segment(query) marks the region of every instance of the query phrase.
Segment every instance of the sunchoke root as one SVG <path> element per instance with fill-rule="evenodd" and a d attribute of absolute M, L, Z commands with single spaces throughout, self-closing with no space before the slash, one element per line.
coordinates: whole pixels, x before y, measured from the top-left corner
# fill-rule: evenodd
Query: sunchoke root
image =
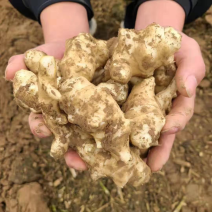
<path fill-rule="evenodd" d="M 69 78 L 73 77 L 82 76 L 91 81 L 93 78 L 95 71 L 102 68 L 105 64 L 109 57 L 109 51 L 107 47 L 107 42 L 102 40 L 97 40 L 90 35 L 85 33 L 86 34 L 81 33 L 76 37 L 72 39 L 69 39 L 66 43 L 66 50 L 64 56 L 61 61 L 59 65 L 60 69 L 61 69 L 62 75 L 65 78 Z"/>
<path fill-rule="evenodd" d="M 180 47 L 181 35 L 171 27 L 164 28 L 156 24 L 152 24 L 144 30 L 137 31 L 133 30 L 125 29 L 120 29 L 118 36 L 118 44 L 114 51 L 110 67 L 110 75 L 112 79 L 121 83 L 128 83 L 131 77 L 134 76 L 142 77 L 144 78 L 152 76 L 157 68 L 171 64 L 174 62 L 174 54 Z"/>
<path fill-rule="evenodd" d="M 161 130 L 165 123 L 165 117 L 171 107 L 171 103 L 176 94 L 174 54 L 180 47 L 181 35 L 171 27 L 165 28 L 153 23 L 145 29 L 140 31 L 120 29 L 118 37 L 105 41 L 95 39 L 90 34 L 82 33 L 66 42 L 66 50 L 62 59 L 58 60 L 40 51 L 30 50 L 25 53 L 25 64 L 29 70 L 21 70 L 16 73 L 13 83 L 14 89 L 14 97 L 19 105 L 37 113 L 42 113 L 46 124 L 55 136 L 50 153 L 56 159 L 61 158 L 70 147 L 77 151 L 80 156 L 86 163 L 90 171 L 92 179 L 96 180 L 103 177 L 110 177 L 118 186 L 123 187 L 128 183 L 136 187 L 149 181 L 151 173 L 150 169 L 142 159 L 152 146 L 157 146 Z M 163 88 L 161 92 L 156 93 L 157 85 Z"/>
<path fill-rule="evenodd" d="M 158 145 L 158 139 L 160 135 L 161 130 L 165 123 L 165 118 L 157 101 L 155 97 L 154 89 L 155 87 L 155 80 L 153 76 L 149 78 L 145 79 L 140 83 L 134 86 L 126 102 L 122 108 L 124 112 L 127 119 L 131 120 L 131 132 L 130 139 L 133 145 L 139 148 L 143 152 L 147 151 L 150 147 Z"/>

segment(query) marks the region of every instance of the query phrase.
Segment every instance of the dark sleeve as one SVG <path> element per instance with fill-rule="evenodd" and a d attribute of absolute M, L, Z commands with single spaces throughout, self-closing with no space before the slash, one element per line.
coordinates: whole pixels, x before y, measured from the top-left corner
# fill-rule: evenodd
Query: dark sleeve
<path fill-rule="evenodd" d="M 195 20 L 203 15 L 211 5 L 212 4 L 212 0 L 172 0 L 179 4 L 184 10 L 186 15 L 185 23 L 189 23 Z M 148 1 L 152 1 L 150 0 L 134 0 L 127 6 L 126 11 L 126 13 L 124 21 L 124 26 L 131 29 L 135 27 L 135 23 L 138 9 L 141 4 Z"/>
<path fill-rule="evenodd" d="M 62 2 L 73 2 L 78 3 L 82 5 L 86 8 L 88 16 L 88 20 L 91 20 L 92 16 L 93 18 L 93 13 L 92 8 L 90 2 L 90 0 L 56 0 L 22 0 L 25 6 L 26 7 L 33 13 L 37 21 L 38 20 L 40 23 L 40 15 L 43 10 L 47 7 L 55 3 Z"/>
<path fill-rule="evenodd" d="M 197 3 L 199 1 L 197 0 L 172 0 L 174 1 L 180 5 L 184 10 L 185 12 L 187 18 L 188 16 Z M 136 0 L 135 3 L 136 1 L 135 11 L 133 12 L 137 13 L 138 7 L 143 3 L 147 1 L 150 1 L 148 0 Z M 202 0 L 198 0 L 200 1 Z"/>

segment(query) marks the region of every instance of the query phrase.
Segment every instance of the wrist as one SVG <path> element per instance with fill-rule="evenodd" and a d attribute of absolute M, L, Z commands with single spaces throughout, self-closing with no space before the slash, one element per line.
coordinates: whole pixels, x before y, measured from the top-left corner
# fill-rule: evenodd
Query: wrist
<path fill-rule="evenodd" d="M 184 25 L 185 17 L 185 13 L 182 7 L 177 3 L 173 1 L 169 0 L 155 0 L 151 1 L 148 1 L 140 5 L 137 12 L 135 27 L 136 30 L 140 30 L 145 28 L 150 24 L 154 22 L 164 27 L 169 26 L 173 27 L 177 30 L 182 31 Z"/>
<path fill-rule="evenodd" d="M 71 2 L 61 2 L 59 3 L 53 4 L 43 10 L 40 16 L 41 23 L 42 25 L 45 43 L 56 42 L 61 42 L 73 37 L 83 32 L 85 33 L 89 32 L 89 24 L 87 16 L 87 12 L 83 5 Z"/>

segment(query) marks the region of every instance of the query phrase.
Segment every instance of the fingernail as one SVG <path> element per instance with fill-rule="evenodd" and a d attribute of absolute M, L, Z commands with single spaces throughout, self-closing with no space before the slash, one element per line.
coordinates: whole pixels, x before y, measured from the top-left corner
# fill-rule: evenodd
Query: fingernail
<path fill-rule="evenodd" d="M 36 134 L 37 135 L 40 137 L 47 137 L 51 135 L 51 133 L 47 128 L 43 122 L 40 122 L 37 126 L 34 131 Z"/>
<path fill-rule="evenodd" d="M 16 56 L 14 56 L 10 57 L 10 59 L 8 60 L 8 64 L 5 70 L 5 79 L 12 82 L 12 80 L 11 79 L 7 79 L 7 73 L 9 64 L 14 60 Z"/>
<path fill-rule="evenodd" d="M 162 167 L 157 170 L 152 170 L 153 175 L 155 173 L 160 173 L 163 167 Z"/>
<path fill-rule="evenodd" d="M 7 77 L 9 77 L 7 73 L 8 71 L 8 66 L 10 65 L 8 65 L 5 70 L 5 79 L 8 81 L 13 82 L 13 80 L 9 78 Z"/>
<path fill-rule="evenodd" d="M 188 97 L 192 97 L 194 93 L 197 86 L 197 82 L 196 78 L 192 75 L 188 77 L 187 78 L 185 82 L 185 87 Z"/>
<path fill-rule="evenodd" d="M 8 59 L 8 64 L 12 62 L 15 58 L 17 56 L 13 56 L 11 57 L 10 57 L 9 61 Z"/>
<path fill-rule="evenodd" d="M 163 135 L 168 134 L 173 134 L 177 133 L 180 129 L 177 127 L 171 127 L 171 128 L 164 130 L 161 132 Z"/>
<path fill-rule="evenodd" d="M 8 65 L 5 70 L 5 79 L 8 80 L 7 77 L 7 69 L 8 71 L 7 67 L 8 69 Z"/>

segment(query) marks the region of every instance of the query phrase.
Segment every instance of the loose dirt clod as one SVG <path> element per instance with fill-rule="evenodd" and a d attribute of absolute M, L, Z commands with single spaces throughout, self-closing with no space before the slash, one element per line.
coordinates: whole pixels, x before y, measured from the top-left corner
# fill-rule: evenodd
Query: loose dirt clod
<path fill-rule="evenodd" d="M 41 187 L 38 183 L 31 183 L 25 185 L 20 189 L 19 190 L 17 194 L 18 204 L 18 211 L 37 212 L 50 212 L 45 201 L 45 200 L 42 188 Z"/>

